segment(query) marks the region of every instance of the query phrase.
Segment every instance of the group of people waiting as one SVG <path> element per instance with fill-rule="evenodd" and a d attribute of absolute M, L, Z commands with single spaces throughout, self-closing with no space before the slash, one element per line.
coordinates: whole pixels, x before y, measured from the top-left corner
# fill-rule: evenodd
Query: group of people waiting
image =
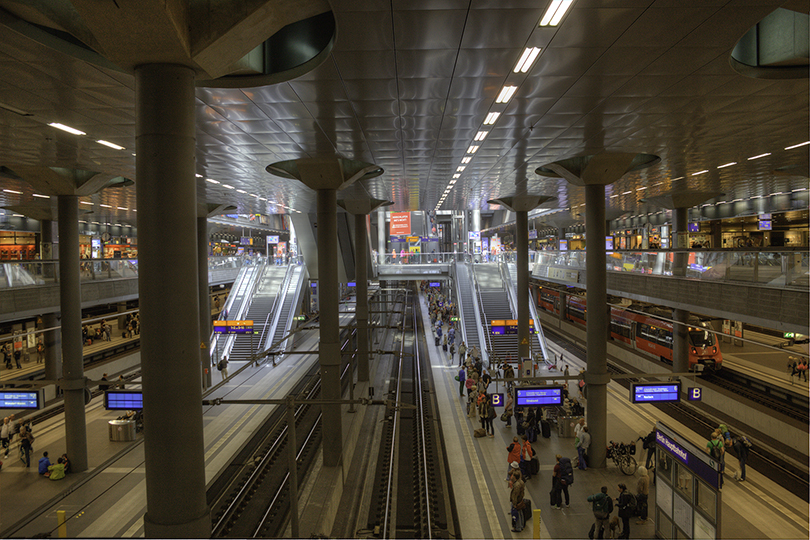
<path fill-rule="evenodd" d="M 40 459 L 38 465 L 38 470 L 39 474 L 52 480 L 62 480 L 70 470 L 70 462 L 66 453 L 58 458 L 56 464 L 51 464 L 47 450 Z"/>
<path fill-rule="evenodd" d="M 640 475 L 637 486 L 637 491 L 635 495 L 629 490 L 625 483 L 617 483 L 618 496 L 614 498 L 611 497 L 607 486 L 602 486 L 599 492 L 588 497 L 587 501 L 592 503 L 592 510 L 594 517 L 594 523 L 591 527 L 588 538 L 609 538 L 630 539 L 630 519 L 634 516 L 639 516 L 636 524 L 642 524 L 646 522 L 648 513 L 649 477 L 646 467 L 639 467 L 638 471 Z M 618 509 L 617 515 L 612 515 L 614 509 Z"/>

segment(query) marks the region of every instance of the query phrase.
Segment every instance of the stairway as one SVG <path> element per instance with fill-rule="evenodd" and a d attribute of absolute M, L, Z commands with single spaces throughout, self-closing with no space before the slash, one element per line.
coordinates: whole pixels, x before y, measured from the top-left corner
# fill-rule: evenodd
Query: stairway
<path fill-rule="evenodd" d="M 468 267 L 462 263 L 456 263 L 455 267 L 457 295 L 460 300 L 461 308 L 460 312 L 461 322 L 464 328 L 465 337 L 461 338 L 457 337 L 457 345 L 460 345 L 460 340 L 464 339 L 468 349 L 476 346 L 482 349 L 479 336 L 475 312 L 477 308 L 477 302 L 473 295 L 474 290 L 472 282 L 468 273 Z"/>
<path fill-rule="evenodd" d="M 283 281 L 287 266 L 266 266 L 263 271 L 248 308 L 242 320 L 254 320 L 254 334 L 237 334 L 230 349 L 229 362 L 250 360 L 253 352 L 261 347 L 259 341 L 263 332 L 265 323 L 275 304 L 279 289 Z"/>
<path fill-rule="evenodd" d="M 486 329 L 490 346 L 490 354 L 503 360 L 511 356 L 517 360 L 518 348 L 517 334 L 491 335 L 491 320 L 511 320 L 516 319 L 516 315 L 512 313 L 508 295 L 497 264 L 477 264 L 473 266 L 480 291 L 481 312 L 483 317 L 482 323 Z"/>

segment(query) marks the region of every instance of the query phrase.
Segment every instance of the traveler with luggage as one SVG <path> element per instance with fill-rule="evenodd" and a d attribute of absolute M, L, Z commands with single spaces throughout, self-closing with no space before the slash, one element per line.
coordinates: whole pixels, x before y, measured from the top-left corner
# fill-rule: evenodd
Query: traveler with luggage
<path fill-rule="evenodd" d="M 592 503 L 592 509 L 595 521 L 589 534 L 589 538 L 593 539 L 595 537 L 599 539 L 603 539 L 603 531 L 607 529 L 610 516 L 613 510 L 613 501 L 609 495 L 607 486 L 602 486 L 600 493 L 595 494 L 588 497 L 587 501 Z"/>

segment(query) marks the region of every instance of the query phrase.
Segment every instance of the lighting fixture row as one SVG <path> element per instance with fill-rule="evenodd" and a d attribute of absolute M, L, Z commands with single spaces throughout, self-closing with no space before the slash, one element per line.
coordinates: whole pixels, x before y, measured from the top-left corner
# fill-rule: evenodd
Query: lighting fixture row
<path fill-rule="evenodd" d="M 543 27 L 557 26 L 573 3 L 573 0 L 553 0 L 537 25 Z M 462 165 L 458 166 L 456 171 L 436 206 L 435 211 L 439 209 L 454 186 L 461 173 L 480 147 L 479 143 L 468 146 L 467 155 L 462 160 Z M 541 48 L 535 47 L 526 47 L 513 68 L 513 73 L 527 73 L 541 52 Z M 518 87 L 508 84 L 503 87 L 494 103 L 501 105 L 507 104 L 514 95 Z M 483 122 L 483 126 L 493 126 L 498 119 L 501 113 L 494 111 L 490 111 Z M 473 141 L 481 143 L 488 134 L 489 130 L 479 130 Z"/>
<path fill-rule="evenodd" d="M 83 136 L 87 134 L 82 131 L 60 123 L 53 122 L 48 124 L 50 126 L 55 128 L 78 136 Z M 97 143 L 108 147 L 117 150 L 125 150 L 125 147 L 103 140 L 96 140 Z"/>

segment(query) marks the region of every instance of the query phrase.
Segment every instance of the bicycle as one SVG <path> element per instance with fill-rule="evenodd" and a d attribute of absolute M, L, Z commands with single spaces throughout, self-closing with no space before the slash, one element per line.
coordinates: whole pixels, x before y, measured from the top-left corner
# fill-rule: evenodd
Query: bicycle
<path fill-rule="evenodd" d="M 622 443 L 615 443 L 610 440 L 610 444 L 607 448 L 608 457 L 612 459 L 615 465 L 626 475 L 632 475 L 636 472 L 638 465 L 634 457 L 631 456 L 629 450 L 629 446 Z"/>

